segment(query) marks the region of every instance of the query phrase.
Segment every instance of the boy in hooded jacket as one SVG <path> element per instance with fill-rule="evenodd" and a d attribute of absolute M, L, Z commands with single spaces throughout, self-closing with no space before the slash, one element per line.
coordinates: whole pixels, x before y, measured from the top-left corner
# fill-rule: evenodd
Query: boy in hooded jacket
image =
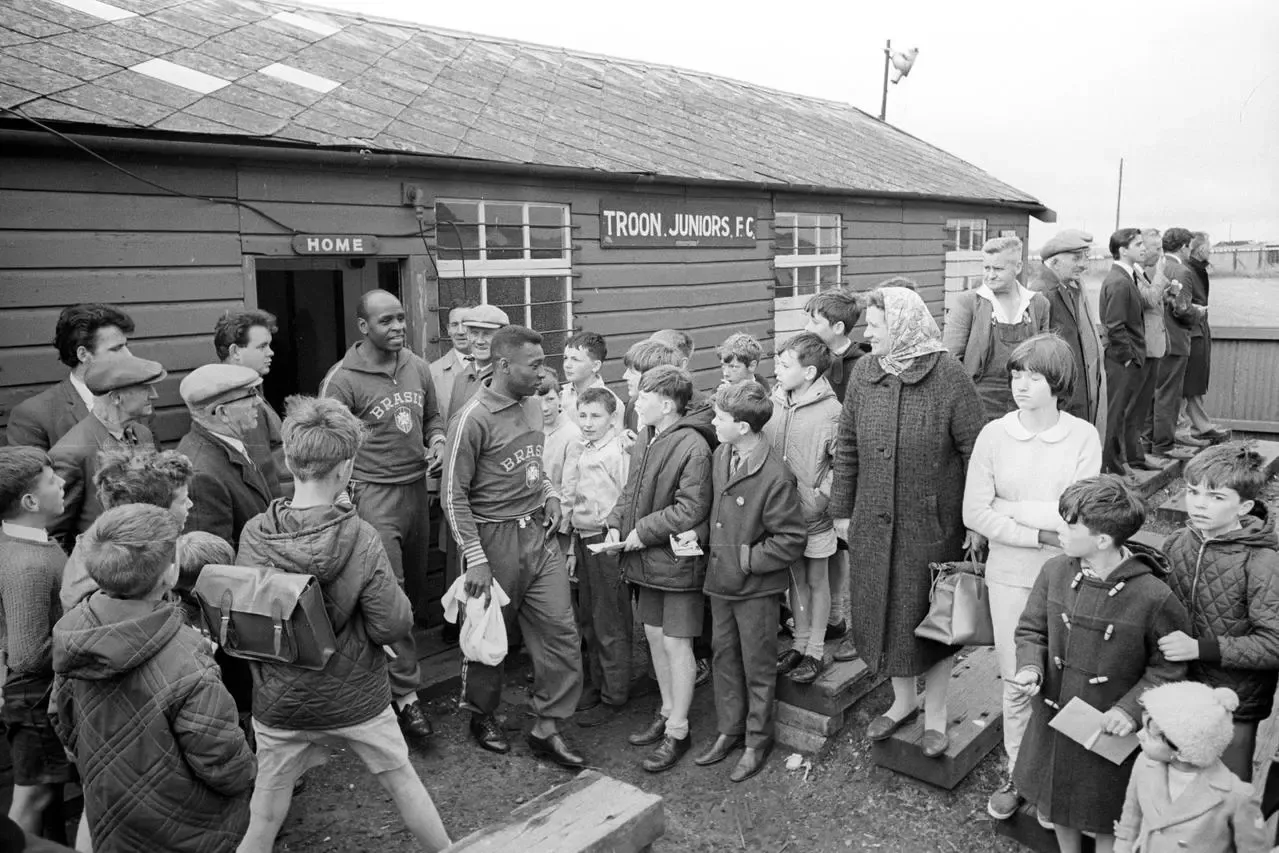
<path fill-rule="evenodd" d="M 80 769 L 89 828 L 95 853 L 232 853 L 248 823 L 248 795 L 256 768 L 231 697 L 224 686 L 205 640 L 187 624 L 183 611 L 167 599 L 179 575 L 174 559 L 179 529 L 177 519 L 165 508 L 130 503 L 105 511 L 79 539 L 86 567 L 100 590 L 57 622 L 53 632 L 54 683 L 51 702 L 58 734 Z"/>
<path fill-rule="evenodd" d="M 821 673 L 824 657 L 825 634 L 831 607 L 829 560 L 836 552 L 837 541 L 828 507 L 833 474 L 833 449 L 842 407 L 824 374 L 832 361 L 830 351 L 818 335 L 805 331 L 786 341 L 778 352 L 775 371 L 777 382 L 772 394 L 773 413 L 763 430 L 775 453 L 795 477 L 808 534 L 802 561 L 792 568 L 792 606 L 795 624 L 792 645 L 777 657 L 777 672 L 799 683 L 813 683 Z"/>
<path fill-rule="evenodd" d="M 1190 679 L 1215 687 L 1228 687 L 1236 693 L 1240 702 L 1234 713 L 1234 735 L 1221 760 L 1243 781 L 1251 782 L 1258 724 L 1270 715 L 1279 675 L 1279 543 L 1272 518 L 1259 496 L 1268 479 L 1262 456 L 1244 443 L 1234 442 L 1205 450 L 1185 467 L 1187 525 L 1164 540 L 1163 550 L 1172 568 L 1168 583 L 1190 614 L 1191 629 L 1161 638 L 1160 648 L 1169 660 L 1188 663 Z"/>
<path fill-rule="evenodd" d="M 403 638 L 412 629 L 412 610 L 394 575 L 377 531 L 340 497 L 344 495 L 364 433 L 360 420 L 337 399 L 289 397 L 282 433 L 286 464 L 296 479 L 293 500 L 278 499 L 244 527 L 236 563 L 314 576 L 320 585 L 327 612 L 337 638 L 337 648 L 322 670 L 314 671 L 278 664 L 254 662 L 253 720 L 259 766 L 251 807 L 251 821 L 239 853 L 269 853 L 288 811 L 295 782 L 308 768 L 324 764 L 331 744 L 350 746 L 392 797 L 406 825 L 425 851 L 438 851 L 450 843 L 435 806 L 409 760 L 408 746 L 392 708 L 385 647 Z"/>

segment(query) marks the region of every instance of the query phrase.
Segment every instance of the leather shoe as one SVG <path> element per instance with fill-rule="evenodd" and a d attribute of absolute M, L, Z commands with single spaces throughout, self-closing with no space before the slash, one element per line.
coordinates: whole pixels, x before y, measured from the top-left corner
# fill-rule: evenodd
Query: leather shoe
<path fill-rule="evenodd" d="M 822 670 L 822 662 L 811 656 L 805 655 L 798 665 L 788 673 L 788 677 L 797 684 L 808 684 L 817 680 Z"/>
<path fill-rule="evenodd" d="M 672 768 L 690 748 L 691 744 L 691 733 L 680 740 L 667 735 L 663 737 L 654 750 L 643 761 L 641 765 L 644 770 L 651 773 L 658 773 Z"/>
<path fill-rule="evenodd" d="M 656 713 L 648 725 L 644 728 L 629 735 L 627 741 L 634 746 L 642 746 L 654 744 L 664 736 L 666 720 L 660 713 Z"/>
<path fill-rule="evenodd" d="M 881 715 L 872 720 L 866 731 L 867 738 L 872 741 L 882 741 L 888 739 L 896 730 L 919 714 L 919 707 L 910 710 L 904 717 L 895 720 L 887 715 Z"/>
<path fill-rule="evenodd" d="M 510 750 L 510 745 L 495 717 L 481 714 L 473 714 L 470 721 L 469 730 L 472 736 L 483 749 L 499 754 L 507 754 Z"/>
<path fill-rule="evenodd" d="M 938 758 L 945 753 L 949 745 L 948 735 L 944 732 L 933 730 L 925 730 L 921 742 L 922 752 L 926 758 Z"/>
<path fill-rule="evenodd" d="M 597 706 L 575 717 L 575 720 L 580 727 L 591 728 L 611 723 L 623 709 L 625 705 L 614 705 L 601 701 Z"/>
<path fill-rule="evenodd" d="M 396 713 L 399 725 L 404 735 L 408 738 L 422 740 L 429 738 L 435 733 L 432 725 L 422 708 L 420 702 L 415 701 L 401 709 L 397 708 Z"/>
<path fill-rule="evenodd" d="M 787 675 L 802 661 L 803 657 L 802 653 L 793 649 L 788 649 L 777 656 L 777 675 Z"/>
<path fill-rule="evenodd" d="M 1195 438 L 1211 442 L 1222 441 L 1229 438 L 1231 434 L 1227 431 L 1216 427 L 1212 427 L 1202 431 L 1192 431 L 1191 435 Z"/>
<path fill-rule="evenodd" d="M 773 744 L 769 743 L 762 747 L 756 748 L 747 747 L 730 775 L 730 780 L 736 783 L 745 781 L 758 773 L 763 767 L 772 749 Z"/>
<path fill-rule="evenodd" d="M 736 736 L 720 734 L 709 748 L 694 758 L 694 763 L 699 766 L 708 766 L 722 761 L 733 751 L 744 746 L 744 738 L 741 734 Z"/>
<path fill-rule="evenodd" d="M 845 635 L 839 642 L 832 656 L 835 661 L 842 662 L 846 662 L 857 660 L 859 656 L 855 641 L 850 633 Z"/>
<path fill-rule="evenodd" d="M 1140 459 L 1129 461 L 1129 467 L 1133 469 L 1147 471 L 1157 471 L 1162 470 L 1162 468 L 1153 464 L 1145 458 Z"/>
<path fill-rule="evenodd" d="M 601 701 L 601 694 L 597 691 L 583 691 L 575 707 L 575 711 L 580 712 L 591 710 L 599 705 Z"/>
<path fill-rule="evenodd" d="M 561 766 L 570 769 L 582 769 L 585 765 L 585 758 L 571 750 L 560 733 L 556 732 L 545 738 L 538 737 L 530 733 L 527 737 L 527 742 L 534 756 L 544 757 Z"/>

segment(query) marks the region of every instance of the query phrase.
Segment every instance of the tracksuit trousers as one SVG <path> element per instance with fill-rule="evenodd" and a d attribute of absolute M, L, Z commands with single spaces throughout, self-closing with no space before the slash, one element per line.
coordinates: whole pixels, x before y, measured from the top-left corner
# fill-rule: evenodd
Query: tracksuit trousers
<path fill-rule="evenodd" d="M 557 546 L 543 526 L 544 514 L 540 512 L 515 520 L 477 523 L 480 542 L 496 581 L 511 600 L 502 613 L 510 637 L 517 623 L 533 662 L 534 684 L 529 707 L 537 718 L 565 720 L 573 715 L 582 690 L 583 676 L 579 634 L 574 620 L 566 564 Z M 501 703 L 505 660 L 494 666 L 463 660 L 463 704 L 471 710 L 493 716 Z"/>
<path fill-rule="evenodd" d="M 622 579 L 619 556 L 615 553 L 592 554 L 586 546 L 604 542 L 604 535 L 598 535 L 576 537 L 578 593 L 591 684 L 600 692 L 601 700 L 608 705 L 619 706 L 628 702 L 631 677 L 631 657 L 633 616 L 628 586 Z"/>
<path fill-rule="evenodd" d="M 406 572 L 417 578 L 427 572 L 428 533 L 428 502 L 427 481 L 425 476 L 415 482 L 404 484 L 387 484 L 351 481 L 350 489 L 351 497 L 360 518 L 374 527 L 380 537 L 398 584 L 404 589 Z M 388 662 L 388 674 L 392 695 L 397 698 L 415 694 L 421 685 L 421 675 L 415 639 L 411 631 L 406 637 L 390 645 L 396 657 Z"/>
<path fill-rule="evenodd" d="M 713 623 L 713 675 L 718 733 L 729 736 L 745 735 L 745 746 L 758 749 L 771 744 L 774 736 L 774 702 L 777 678 L 777 649 L 776 638 L 780 607 L 780 595 L 770 595 L 762 597 L 736 600 L 709 596 Z"/>

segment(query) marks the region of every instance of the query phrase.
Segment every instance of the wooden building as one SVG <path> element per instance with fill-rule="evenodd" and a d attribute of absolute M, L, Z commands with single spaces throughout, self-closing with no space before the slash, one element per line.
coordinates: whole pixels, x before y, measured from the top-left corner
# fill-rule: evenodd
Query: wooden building
<path fill-rule="evenodd" d="M 449 305 L 461 298 L 490 301 L 547 335 L 548 351 L 558 353 L 571 329 L 593 329 L 609 339 L 606 379 L 620 381 L 620 357 L 629 345 L 663 326 L 686 329 L 698 344 L 694 365 L 703 388 L 718 381 L 714 346 L 734 331 L 749 331 L 766 345 L 803 324 L 801 305 L 813 292 L 842 283 L 864 288 L 897 273 L 913 278 L 940 318 L 946 286 L 962 287 L 983 238 L 1007 232 L 1026 237 L 1028 217 L 1052 218 L 1041 202 L 965 162 L 845 104 L 794 95 L 701 73 L 263 0 L 25 0 L 0 8 L 0 423 L 17 402 L 65 374 L 50 343 L 58 310 L 78 301 L 117 302 L 137 321 L 132 350 L 169 368 L 158 409 L 159 437 L 173 442 L 186 428 L 176 386 L 188 370 L 214 359 L 210 330 L 223 311 L 251 305 L 274 311 L 282 324 L 266 395 L 277 405 L 288 392 L 310 392 L 355 336 L 353 306 L 361 291 L 380 286 L 399 293 L 411 314 L 413 348 L 433 358 L 448 342 L 441 329 Z"/>

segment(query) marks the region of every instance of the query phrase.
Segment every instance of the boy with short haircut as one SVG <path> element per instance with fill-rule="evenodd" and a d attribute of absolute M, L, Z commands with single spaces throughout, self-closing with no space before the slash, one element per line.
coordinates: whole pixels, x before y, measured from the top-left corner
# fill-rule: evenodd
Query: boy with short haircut
<path fill-rule="evenodd" d="M 1176 632 L 1160 639 L 1160 649 L 1171 661 L 1188 662 L 1190 680 L 1234 690 L 1240 701 L 1234 713 L 1234 735 L 1221 760 L 1242 780 L 1251 782 L 1258 724 L 1270 715 L 1279 678 L 1279 544 L 1274 521 L 1260 496 L 1268 479 L 1262 455 L 1239 441 L 1204 450 L 1185 467 L 1187 525 L 1164 540 L 1163 551 L 1172 566 L 1168 584 L 1191 615 L 1190 632 Z"/>
<path fill-rule="evenodd" d="M 322 671 L 311 671 L 280 664 L 254 662 L 253 721 L 260 765 L 252 801 L 252 818 L 239 853 L 269 853 L 287 815 L 295 782 L 306 769 L 325 763 L 330 742 L 349 745 L 392 797 L 407 827 L 424 850 L 438 851 L 450 843 L 431 798 L 410 763 L 407 744 L 394 714 L 383 647 L 403 637 L 413 628 L 409 601 L 397 583 L 377 531 L 340 498 L 345 492 L 364 433 L 360 420 L 336 399 L 291 396 L 282 430 L 286 461 L 296 480 L 292 502 L 276 501 L 244 527 L 236 563 L 246 566 L 272 566 L 281 571 L 313 575 L 320 584 L 339 646 Z"/>
<path fill-rule="evenodd" d="M 607 357 L 607 347 L 605 339 L 597 333 L 583 330 L 569 338 L 565 346 L 563 358 L 563 371 L 566 379 L 560 396 L 564 412 L 575 421 L 578 414 L 578 397 L 588 388 L 607 388 L 601 374 L 602 366 Z M 622 428 L 623 405 L 618 398 L 613 428 L 620 432 Z"/>
<path fill-rule="evenodd" d="M 622 447 L 612 421 L 617 411 L 617 398 L 607 389 L 595 387 L 584 390 L 578 398 L 578 421 L 583 439 L 565 471 L 563 497 L 572 538 L 569 554 L 570 570 L 576 575 L 590 685 L 599 693 L 598 703 L 576 720 L 586 728 L 609 722 L 629 699 L 633 615 L 626 585 L 622 581 L 618 554 L 606 552 L 592 553 L 589 546 L 604 542 L 605 522 L 619 500 L 628 479 L 630 456 Z"/>
<path fill-rule="evenodd" d="M 624 371 L 623 377 L 627 385 L 628 399 L 624 407 L 623 432 L 629 434 L 629 442 L 634 442 L 634 435 L 639 429 L 635 412 L 635 403 L 639 390 L 639 382 L 644 373 L 655 367 L 662 365 L 680 366 L 682 357 L 679 351 L 669 344 L 651 338 L 633 344 L 623 357 Z"/>
<path fill-rule="evenodd" d="M 544 436 L 543 468 L 557 493 L 562 493 L 563 480 L 567 461 L 581 440 L 582 435 L 578 426 L 576 412 L 570 412 L 564 404 L 568 391 L 562 397 L 558 377 L 552 368 L 544 367 L 539 371 L 541 381 L 536 394 L 536 399 L 541 411 Z"/>
<path fill-rule="evenodd" d="M 707 517 L 711 508 L 710 448 L 699 424 L 688 417 L 687 409 L 694 393 L 690 374 L 670 364 L 648 368 L 639 381 L 635 405 L 639 427 L 652 434 L 646 441 L 638 441 L 632 449 L 631 468 L 624 491 L 606 521 L 606 542 L 625 543 L 621 561 L 625 580 L 637 588 L 637 610 L 648 640 L 662 700 L 661 708 L 648 725 L 627 739 L 634 746 L 658 745 L 641 765 L 649 772 L 661 772 L 674 766 L 691 745 L 688 717 L 697 673 L 692 641 L 701 634 L 704 608 L 702 588 L 707 563 L 704 554 L 676 554 L 674 540 L 695 541 L 699 546 L 707 541 Z M 675 351 L 660 343 L 648 342 L 674 356 Z"/>
<path fill-rule="evenodd" d="M 235 850 L 248 822 L 248 795 L 257 765 L 239 725 L 234 702 L 222 684 L 205 640 L 186 623 L 183 613 L 166 600 L 179 575 L 173 558 L 180 524 L 169 510 L 149 505 L 129 504 L 106 510 L 80 539 L 86 565 L 99 590 L 60 620 L 54 630 L 53 656 L 56 675 L 52 698 L 58 732 L 81 771 L 86 813 L 96 853 L 156 850 L 227 853 Z"/>
<path fill-rule="evenodd" d="M 46 533 L 63 508 L 63 485 L 44 450 L 33 447 L 0 447 L 0 648 L 7 659 L 0 658 L 0 670 L 3 674 L 3 706 L 0 714 L 11 755 L 14 785 L 9 817 L 25 831 L 38 836 L 45 825 L 63 827 L 62 811 L 62 784 L 74 780 L 74 773 L 49 719 L 48 691 L 54 679 L 50 634 L 62 611 L 57 597 L 66 558 L 59 544 Z M 66 842 L 65 834 L 52 840 Z"/>
<path fill-rule="evenodd" d="M 680 352 L 681 360 L 677 366 L 688 371 L 695 348 L 694 340 L 688 333 L 682 330 L 668 328 L 657 331 L 650 336 L 650 340 L 661 342 Z"/>
<path fill-rule="evenodd" d="M 756 372 L 763 355 L 763 349 L 760 343 L 752 336 L 746 333 L 739 332 L 731 335 L 715 350 L 722 366 L 722 385 L 733 385 L 751 381 L 767 386 Z"/>
<path fill-rule="evenodd" d="M 761 771 L 773 746 L 774 725 L 773 712 L 777 667 L 775 635 L 781 596 L 788 587 L 787 569 L 803 556 L 808 534 L 795 477 L 770 446 L 761 431 L 774 412 L 767 390 L 757 382 L 721 386 L 714 399 L 714 424 L 720 444 L 713 458 L 713 503 L 709 542 L 710 560 L 704 590 L 710 598 L 713 623 L 713 673 L 719 733 L 715 743 L 694 761 L 702 766 L 719 762 L 740 745 L 746 748 L 729 778 L 741 783 Z"/>
<path fill-rule="evenodd" d="M 1036 579 L 1015 633 L 1017 665 L 1013 686 L 1029 696 L 1037 696 L 1013 773 L 1015 789 L 1038 809 L 1040 821 L 1052 823 L 1061 851 L 1079 853 L 1084 832 L 1094 834 L 1098 849 L 1112 850 L 1114 823 L 1120 818 L 1133 757 L 1118 765 L 1050 727 L 1049 721 L 1075 697 L 1103 713 L 1102 731 L 1122 737 L 1134 733 L 1141 718 L 1140 698 L 1150 687 L 1185 678 L 1185 664 L 1169 660 L 1159 648 L 1159 640 L 1171 633 L 1190 630 L 1188 614 L 1163 579 L 1167 563 L 1158 551 L 1130 540 L 1145 520 L 1144 505 L 1118 476 L 1103 475 L 1075 482 L 1064 491 L 1057 505 L 1063 521 L 1059 534 L 1063 554 L 1049 560 Z"/>
<path fill-rule="evenodd" d="M 194 595 L 193 589 L 205 565 L 229 565 L 234 563 L 235 553 L 229 542 L 219 536 L 203 531 L 191 531 L 180 536 L 177 542 L 176 553 L 179 575 L 174 590 L 188 618 L 189 623 L 203 633 L 208 634 L 199 604 Z"/>
<path fill-rule="evenodd" d="M 763 431 L 773 450 L 795 477 L 808 535 L 801 564 L 794 570 L 791 605 L 796 625 L 791 646 L 778 656 L 777 671 L 799 683 L 812 683 L 820 674 L 823 663 L 825 633 L 830 611 L 829 559 L 836 553 L 836 537 L 828 505 L 833 473 L 833 450 L 842 408 L 824 375 L 832 356 L 823 341 L 813 333 L 803 332 L 785 341 L 777 357 L 775 372 L 777 383 L 772 396 L 773 412 Z"/>

